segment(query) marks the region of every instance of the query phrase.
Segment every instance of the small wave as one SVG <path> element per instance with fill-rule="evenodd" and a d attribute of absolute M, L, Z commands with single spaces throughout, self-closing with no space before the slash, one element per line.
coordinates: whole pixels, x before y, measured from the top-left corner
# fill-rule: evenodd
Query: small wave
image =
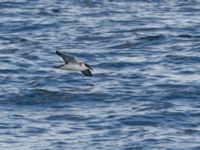
<path fill-rule="evenodd" d="M 151 35 L 153 36 L 143 36 L 137 39 L 138 40 L 152 41 L 157 40 L 165 39 L 167 37 L 164 35 L 153 35 L 155 36 Z"/>
<path fill-rule="evenodd" d="M 195 39 L 199 39 L 200 37 L 200 35 L 190 35 L 186 34 L 182 34 L 177 36 L 181 38 L 186 38 L 191 39 L 191 38 Z"/>
<path fill-rule="evenodd" d="M 124 43 L 115 45 L 108 47 L 111 49 L 121 49 L 134 48 L 136 45 L 136 43 L 128 42 Z"/>

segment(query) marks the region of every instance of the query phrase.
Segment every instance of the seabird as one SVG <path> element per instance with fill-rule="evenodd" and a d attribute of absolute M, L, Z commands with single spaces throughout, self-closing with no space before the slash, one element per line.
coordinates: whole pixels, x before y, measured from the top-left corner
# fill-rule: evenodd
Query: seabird
<path fill-rule="evenodd" d="M 64 70 L 67 70 L 80 71 L 86 76 L 92 76 L 92 74 L 90 70 L 92 70 L 91 66 L 83 62 L 78 62 L 73 58 L 74 57 L 68 56 L 58 51 L 56 51 L 56 54 L 62 58 L 64 60 L 65 64 L 62 64 L 54 67 L 56 68 Z"/>

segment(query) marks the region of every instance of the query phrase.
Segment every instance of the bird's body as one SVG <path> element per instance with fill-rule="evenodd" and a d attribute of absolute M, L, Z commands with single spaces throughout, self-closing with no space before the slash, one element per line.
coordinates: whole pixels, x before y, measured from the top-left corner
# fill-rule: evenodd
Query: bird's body
<path fill-rule="evenodd" d="M 66 64 L 60 65 L 60 69 L 64 70 L 68 70 L 79 71 L 87 70 L 88 68 L 80 63 L 70 63 Z"/>
<path fill-rule="evenodd" d="M 80 71 L 86 76 L 92 76 L 92 74 L 90 70 L 92 70 L 92 68 L 87 64 L 83 62 L 77 62 L 73 57 L 69 56 L 67 56 L 63 54 L 58 51 L 56 51 L 56 54 L 61 57 L 62 57 L 65 62 L 65 64 L 61 64 L 61 65 L 55 67 L 63 70 L 67 70 Z"/>

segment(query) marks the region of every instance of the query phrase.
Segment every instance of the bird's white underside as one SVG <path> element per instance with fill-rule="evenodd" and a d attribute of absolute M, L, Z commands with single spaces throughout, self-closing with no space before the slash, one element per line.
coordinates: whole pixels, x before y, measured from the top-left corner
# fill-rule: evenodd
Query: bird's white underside
<path fill-rule="evenodd" d="M 63 65 L 60 69 L 64 70 L 68 70 L 81 71 L 89 69 L 85 66 L 86 65 L 81 66 L 78 64 L 72 64 L 71 63 Z"/>

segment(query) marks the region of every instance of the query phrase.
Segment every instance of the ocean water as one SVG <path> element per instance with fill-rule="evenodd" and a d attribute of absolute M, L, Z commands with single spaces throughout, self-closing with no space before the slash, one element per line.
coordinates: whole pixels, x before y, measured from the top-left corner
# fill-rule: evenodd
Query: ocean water
<path fill-rule="evenodd" d="M 0 7 L 0 141 L 0 150 L 64 150 L 69 149 L 98 150 L 200 150 L 200 0 L 123 0 L 35 0 L 0 0 Z M 56 50 L 74 56 L 77 60 L 86 62 L 93 67 L 93 77 L 85 77 L 80 72 L 61 71 L 51 67 L 63 63 L 61 59 L 55 54 Z"/>

